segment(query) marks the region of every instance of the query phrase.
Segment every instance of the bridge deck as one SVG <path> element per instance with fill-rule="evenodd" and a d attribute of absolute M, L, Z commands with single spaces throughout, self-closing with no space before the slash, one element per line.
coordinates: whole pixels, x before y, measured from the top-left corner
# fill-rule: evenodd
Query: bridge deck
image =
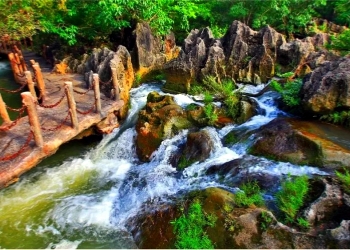
<path fill-rule="evenodd" d="M 0 188 L 5 187 L 18 179 L 20 175 L 27 171 L 36 165 L 44 158 L 55 153 L 60 145 L 71 140 L 79 134 L 90 127 L 97 124 L 111 113 L 120 109 L 124 105 L 123 101 L 114 101 L 106 97 L 101 92 L 101 97 L 102 115 L 97 114 L 95 108 L 89 113 L 85 115 L 78 113 L 79 128 L 76 130 L 72 128 L 72 124 L 69 115 L 67 118 L 68 110 L 67 98 L 65 96 L 62 102 L 57 106 L 53 108 L 44 108 L 36 105 L 39 119 L 41 127 L 44 144 L 43 149 L 36 146 L 32 135 L 30 132 L 30 126 L 27 115 L 20 119 L 15 126 L 6 131 L 0 131 L 0 159 L 7 156 L 15 155 L 14 159 L 2 161 L 0 160 Z M 59 75 L 50 73 L 51 69 L 46 66 L 44 61 L 38 57 L 34 58 L 34 54 L 25 54 L 25 59 L 35 59 L 41 66 L 42 71 L 46 86 L 47 97 L 43 104 L 48 105 L 54 104 L 65 95 L 64 88 L 64 82 L 68 81 L 72 82 L 75 90 L 82 92 L 87 92 L 86 85 L 82 75 L 72 74 Z M 84 95 L 74 93 L 77 109 L 81 111 L 89 111 L 94 103 L 94 93 L 92 90 Z M 54 131 L 43 130 L 44 129 L 53 129 L 60 125 L 62 126 Z"/>

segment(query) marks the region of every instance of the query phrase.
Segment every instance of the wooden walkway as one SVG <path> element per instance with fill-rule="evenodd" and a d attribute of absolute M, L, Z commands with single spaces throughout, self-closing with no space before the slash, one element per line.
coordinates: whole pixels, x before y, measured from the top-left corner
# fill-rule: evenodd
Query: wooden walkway
<path fill-rule="evenodd" d="M 33 53 L 25 53 L 24 57 L 27 61 L 27 65 L 30 65 L 28 59 L 33 59 L 37 61 L 41 67 L 42 74 L 45 84 L 46 91 L 46 96 L 42 104 L 34 103 L 39 125 L 39 129 L 42 136 L 42 145 L 38 140 L 35 125 L 27 116 L 21 118 L 15 121 L 11 121 L 0 125 L 0 188 L 3 188 L 18 180 L 19 176 L 38 164 L 44 158 L 55 153 L 62 144 L 71 140 L 87 129 L 97 124 L 103 120 L 107 121 L 107 125 L 115 126 L 117 122 L 115 114 L 124 104 L 122 100 L 112 100 L 101 94 L 101 112 L 97 111 L 98 103 L 94 89 L 87 87 L 82 75 L 72 74 L 59 75 L 51 73 L 51 69 L 47 66 L 43 59 L 38 57 Z M 71 82 L 73 87 L 72 95 L 76 103 L 76 112 L 72 112 L 72 104 L 68 103 L 69 88 L 66 82 Z M 74 128 L 72 113 L 76 113 L 78 122 Z M 22 110 L 26 109 L 29 113 L 27 102 L 22 106 Z M 26 92 L 24 95 L 32 99 L 30 92 Z"/>

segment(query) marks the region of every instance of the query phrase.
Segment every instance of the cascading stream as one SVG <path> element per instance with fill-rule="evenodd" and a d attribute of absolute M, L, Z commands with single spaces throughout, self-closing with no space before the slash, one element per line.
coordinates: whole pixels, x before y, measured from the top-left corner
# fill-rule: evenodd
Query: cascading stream
<path fill-rule="evenodd" d="M 193 190 L 216 186 L 231 190 L 236 188 L 220 182 L 215 176 L 209 176 L 205 174 L 207 169 L 216 164 L 221 164 L 245 155 L 247 146 L 243 144 L 224 147 L 220 140 L 231 130 L 253 130 L 267 123 L 275 117 L 283 114 L 274 104 L 275 93 L 269 92 L 256 99 L 263 112 L 242 125 L 237 126 L 233 125 L 220 129 L 209 127 L 205 128 L 215 143 L 215 147 L 210 157 L 203 162 L 196 162 L 180 173 L 169 163 L 171 155 L 186 141 L 188 130 L 183 130 L 177 135 L 170 139 L 164 140 L 158 150 L 153 154 L 149 163 L 140 163 L 136 156 L 134 140 L 136 133 L 134 126 L 137 118 L 137 113 L 146 103 L 147 94 L 151 91 L 161 92 L 159 83 L 152 85 L 143 85 L 131 91 L 131 108 L 126 122 L 111 134 L 104 137 L 98 145 L 87 153 L 72 160 L 68 159 L 61 165 L 34 172 L 7 189 L 0 191 L 0 248 L 137 248 L 131 236 L 127 231 L 125 226 L 129 219 L 138 214 L 146 203 L 155 206 L 160 203 L 167 202 L 177 196 Z M 246 171 L 265 172 L 276 175 L 284 174 L 289 172 L 293 174 L 325 174 L 316 168 L 295 166 L 291 164 L 271 161 L 261 158 L 261 164 L 251 167 Z M 175 95 L 175 101 L 184 107 L 193 101 L 188 95 Z"/>

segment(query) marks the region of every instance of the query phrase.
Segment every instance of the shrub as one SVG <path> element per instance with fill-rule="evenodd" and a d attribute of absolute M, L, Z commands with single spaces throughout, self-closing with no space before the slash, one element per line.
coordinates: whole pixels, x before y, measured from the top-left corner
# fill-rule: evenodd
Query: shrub
<path fill-rule="evenodd" d="M 208 124 L 210 125 L 214 125 L 215 123 L 218 119 L 218 115 L 216 113 L 215 108 L 213 104 L 209 103 L 204 106 L 204 112 L 206 116 L 206 117 L 208 120 Z"/>
<path fill-rule="evenodd" d="M 181 249 L 212 249 L 214 248 L 213 244 L 204 231 L 205 227 L 213 227 L 216 221 L 216 217 L 212 215 L 206 215 L 203 211 L 200 202 L 196 201 L 190 205 L 187 215 L 184 214 L 170 223 L 173 225 L 176 240 L 175 247 Z"/>
<path fill-rule="evenodd" d="M 260 206 L 264 204 L 264 199 L 263 201 L 262 193 L 258 184 L 256 181 L 251 181 L 253 182 L 248 182 L 241 185 L 239 189 L 242 189 L 235 194 L 234 199 L 235 204 L 239 207 L 248 207 L 253 205 Z"/>
<path fill-rule="evenodd" d="M 326 47 L 329 49 L 340 51 L 342 55 L 346 55 L 346 54 L 350 53 L 350 42 L 349 44 L 350 36 L 350 29 L 347 29 L 340 34 L 336 36 L 331 36 L 331 41 L 329 45 Z"/>
<path fill-rule="evenodd" d="M 344 172 L 345 172 L 344 174 L 340 172 L 336 171 L 335 170 L 336 175 L 339 179 L 341 181 L 342 185 L 343 188 L 346 193 L 350 194 L 350 174 L 348 170 L 344 168 Z"/>
<path fill-rule="evenodd" d="M 331 123 L 341 125 L 348 127 L 350 127 L 350 111 L 346 111 L 344 110 L 342 111 L 336 111 L 330 114 L 324 115 L 320 117 L 320 120 L 324 120 Z"/>
<path fill-rule="evenodd" d="M 276 81 L 274 79 L 270 84 L 270 85 L 273 89 L 281 94 L 283 102 L 288 106 L 290 107 L 294 107 L 299 105 L 300 103 L 300 95 L 299 97 L 300 90 L 302 86 L 302 79 L 297 79 L 293 81 L 287 81 L 287 83 L 283 86 Z"/>
<path fill-rule="evenodd" d="M 308 181 L 308 177 L 305 175 L 301 176 L 292 179 L 289 175 L 287 180 L 282 183 L 281 190 L 277 192 L 276 197 L 277 206 L 284 214 L 287 222 L 294 222 L 298 211 L 302 206 L 304 202 L 305 196 L 307 195 L 309 187 Z"/>
<path fill-rule="evenodd" d="M 268 212 L 262 211 L 259 217 L 260 228 L 262 231 L 266 231 L 269 226 L 273 223 L 273 219 Z"/>

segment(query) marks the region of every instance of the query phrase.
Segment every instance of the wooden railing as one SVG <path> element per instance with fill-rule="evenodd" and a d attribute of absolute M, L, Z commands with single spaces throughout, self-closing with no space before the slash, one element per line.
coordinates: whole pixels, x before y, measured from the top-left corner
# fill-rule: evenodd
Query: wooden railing
<path fill-rule="evenodd" d="M 44 79 L 40 67 L 38 63 L 32 60 L 30 62 L 35 75 L 35 77 L 32 77 L 32 73 L 23 66 L 21 54 L 17 53 L 18 57 L 15 55 L 11 56 L 9 55 L 10 60 L 17 62 L 12 69 L 20 77 L 22 86 L 17 90 L 13 91 L 0 88 L 1 90 L 12 93 L 21 91 L 24 86 L 28 86 L 29 92 L 22 92 L 21 95 L 23 104 L 21 108 L 15 109 L 8 107 L 0 95 L 0 115 L 4 122 L 0 125 L 0 130 L 5 131 L 9 131 L 12 127 L 16 126 L 18 122 L 21 118 L 25 110 L 27 111 L 30 127 L 30 131 L 24 144 L 14 153 L 0 157 L 0 161 L 7 161 L 15 158 L 23 152 L 33 138 L 37 147 L 42 148 L 44 144 L 43 137 L 43 131 L 55 131 L 60 129 L 65 124 L 69 117 L 71 121 L 71 127 L 77 131 L 79 127 L 79 122 L 77 113 L 84 115 L 94 112 L 98 114 L 102 117 L 102 113 L 100 93 L 100 80 L 98 74 L 93 74 L 93 82 L 89 88 L 84 92 L 81 92 L 73 88 L 73 83 L 68 81 L 64 82 L 64 93 L 55 104 L 49 104 L 45 103 L 47 95 Z M 56 107 L 61 104 L 66 97 L 68 105 L 68 112 L 62 122 L 51 128 L 45 128 L 40 125 L 40 118 L 37 113 L 37 107 L 39 106 L 46 109 L 51 109 Z M 77 108 L 74 93 L 81 95 L 86 95 L 91 89 L 94 93 L 94 101 L 92 106 L 86 111 L 82 111 Z M 116 70 L 112 67 L 112 77 L 115 94 L 114 98 L 119 101 L 119 88 L 118 84 Z M 8 109 L 14 111 L 19 112 L 19 116 L 12 122 L 8 113 Z M 35 84 L 39 90 L 40 95 L 37 97 L 35 89 Z"/>

